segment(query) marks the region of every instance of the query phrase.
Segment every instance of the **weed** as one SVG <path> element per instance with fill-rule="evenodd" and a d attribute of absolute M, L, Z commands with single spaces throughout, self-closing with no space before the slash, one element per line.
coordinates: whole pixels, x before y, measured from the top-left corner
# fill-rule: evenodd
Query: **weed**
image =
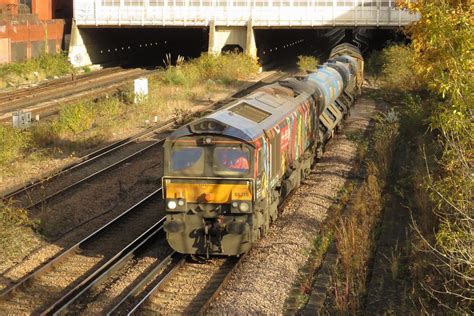
<path fill-rule="evenodd" d="M 334 237 L 332 230 L 328 232 L 317 236 L 313 242 L 313 245 L 315 253 L 319 255 L 324 255 L 327 251 Z"/>
<path fill-rule="evenodd" d="M 52 124 L 48 122 L 42 122 L 32 126 L 29 130 L 30 136 L 30 146 L 37 148 L 41 148 L 59 144 L 58 143 L 60 138 L 59 131 L 56 124 Z"/>
<path fill-rule="evenodd" d="M 187 62 L 181 61 L 175 66 L 171 66 L 167 60 L 167 67 L 161 78 L 164 83 L 176 85 L 190 86 L 212 80 L 228 85 L 238 80 L 247 78 L 257 73 L 259 67 L 257 61 L 244 54 L 229 53 L 220 55 L 204 54 L 197 58 Z"/>
<path fill-rule="evenodd" d="M 56 127 L 63 133 L 68 131 L 73 133 L 75 135 L 88 129 L 91 128 L 94 118 L 94 112 L 93 108 L 90 103 L 84 103 L 80 102 L 82 103 L 73 104 L 62 108 L 59 114 L 59 118 L 56 123 Z"/>
<path fill-rule="evenodd" d="M 18 157 L 28 145 L 28 135 L 24 131 L 7 126 L 0 125 L 0 166 L 5 166 Z"/>
<path fill-rule="evenodd" d="M 401 271 L 401 259 L 402 253 L 401 255 L 401 250 L 398 246 L 398 242 L 392 250 L 391 253 L 390 258 L 385 256 L 389 264 L 390 269 L 392 278 L 394 280 L 398 279 L 400 271 Z"/>
<path fill-rule="evenodd" d="M 9 225 L 12 226 L 30 226 L 34 227 L 35 223 L 29 219 L 27 211 L 23 209 L 18 209 L 9 204 L 5 204 L 4 202 L 0 202 L 0 225 L 5 226 Z"/>
<path fill-rule="evenodd" d="M 364 156 L 366 168 L 366 180 L 354 193 L 351 201 L 346 210 L 346 216 L 342 218 L 335 232 L 335 240 L 340 260 L 336 267 L 333 290 L 335 307 L 339 313 L 345 313 L 354 314 L 359 308 L 366 291 L 366 280 L 369 262 L 375 248 L 377 233 L 377 227 L 383 205 L 382 194 L 386 178 L 388 177 L 391 164 L 391 151 L 398 134 L 398 122 L 389 122 L 382 117 L 376 124 L 370 143 L 363 142 L 358 134 L 347 136 L 360 143 L 360 147 L 364 147 Z"/>
<path fill-rule="evenodd" d="M 27 81 L 37 81 L 42 78 L 51 78 L 64 75 L 70 73 L 73 69 L 71 64 L 69 62 L 65 53 L 55 54 L 56 55 L 47 54 L 43 54 L 36 58 L 25 61 L 25 62 L 0 65 L 0 79 L 9 82 L 21 83 Z"/>
<path fill-rule="evenodd" d="M 420 80 L 415 71 L 415 57 L 413 49 L 409 46 L 398 45 L 394 45 L 385 49 L 382 53 L 383 66 L 381 74 L 383 85 L 386 88 L 397 91 L 413 91 L 420 88 Z"/>
<path fill-rule="evenodd" d="M 17 208 L 8 203 L 0 202 L 0 256 L 3 262 L 7 262 L 19 255 L 22 255 L 27 247 L 32 247 L 40 241 L 35 236 L 33 230 L 37 227 L 38 223 L 30 219 L 26 210 Z"/>
<path fill-rule="evenodd" d="M 319 63 L 319 61 L 316 57 L 312 56 L 307 56 L 300 55 L 298 58 L 297 64 L 300 71 L 305 72 L 314 71 Z"/>

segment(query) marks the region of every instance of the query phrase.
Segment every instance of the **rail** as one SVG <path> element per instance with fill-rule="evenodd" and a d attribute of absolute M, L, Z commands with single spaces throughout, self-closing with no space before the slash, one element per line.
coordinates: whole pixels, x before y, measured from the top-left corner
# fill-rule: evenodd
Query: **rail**
<path fill-rule="evenodd" d="M 135 204 L 127 210 L 77 243 L 71 247 L 63 251 L 16 282 L 12 285 L 0 291 L 0 299 L 6 299 L 18 289 L 22 287 L 28 287 L 28 284 L 36 278 L 46 273 L 51 269 L 60 264 L 69 257 L 77 253 L 83 248 L 100 237 L 103 234 L 111 230 L 119 224 L 127 221 L 128 218 L 133 215 L 136 210 L 153 200 L 154 198 L 159 197 L 162 190 L 162 188 L 160 187 L 140 201 Z"/>

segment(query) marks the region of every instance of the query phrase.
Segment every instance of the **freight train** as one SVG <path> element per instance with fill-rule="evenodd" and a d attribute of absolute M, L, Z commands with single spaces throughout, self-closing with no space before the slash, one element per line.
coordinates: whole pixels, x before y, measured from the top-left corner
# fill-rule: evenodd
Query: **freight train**
<path fill-rule="evenodd" d="M 247 252 L 256 241 L 268 231 L 270 224 L 278 217 L 278 207 L 291 191 L 295 190 L 309 173 L 314 160 L 322 153 L 325 145 L 339 127 L 344 118 L 348 115 L 355 98 L 360 94 L 363 81 L 364 61 L 358 48 L 348 43 L 333 47 L 327 62 L 305 76 L 291 78 L 267 85 L 215 112 L 177 129 L 167 138 L 164 147 L 164 157 L 163 196 L 166 209 L 166 219 L 164 227 L 170 246 L 178 252 L 186 254 L 235 256 Z"/>

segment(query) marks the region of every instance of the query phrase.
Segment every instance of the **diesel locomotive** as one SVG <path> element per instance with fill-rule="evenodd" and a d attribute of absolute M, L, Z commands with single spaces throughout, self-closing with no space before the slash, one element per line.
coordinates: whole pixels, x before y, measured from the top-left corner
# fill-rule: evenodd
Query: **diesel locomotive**
<path fill-rule="evenodd" d="M 169 245 L 179 253 L 205 255 L 240 255 L 249 250 L 254 242 L 266 233 L 270 225 L 278 217 L 278 207 L 289 193 L 298 187 L 303 179 L 308 175 L 315 158 L 322 153 L 325 144 L 334 134 L 345 117 L 350 114 L 350 107 L 361 91 L 363 79 L 364 61 L 358 48 L 348 43 L 333 47 L 328 61 L 307 75 L 287 79 L 265 86 L 217 111 L 176 130 L 167 138 L 164 147 L 163 197 L 166 209 L 166 220 L 164 227 Z"/>

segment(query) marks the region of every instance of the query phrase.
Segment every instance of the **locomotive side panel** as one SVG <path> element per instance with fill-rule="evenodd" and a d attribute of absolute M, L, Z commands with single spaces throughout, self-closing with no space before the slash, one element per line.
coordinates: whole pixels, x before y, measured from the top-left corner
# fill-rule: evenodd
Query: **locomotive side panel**
<path fill-rule="evenodd" d="M 239 255 L 249 250 L 252 244 L 265 234 L 271 224 L 278 216 L 278 207 L 289 193 L 298 187 L 303 179 L 310 171 L 316 155 L 320 155 L 327 140 L 331 138 L 349 111 L 363 79 L 363 60 L 357 48 L 351 45 L 340 45 L 331 52 L 333 60 L 321 66 L 305 78 L 290 78 L 275 84 L 268 85 L 218 111 L 177 130 L 170 135 L 165 144 L 165 156 L 163 190 L 167 214 L 165 229 L 170 246 L 180 253 L 207 255 Z"/>

